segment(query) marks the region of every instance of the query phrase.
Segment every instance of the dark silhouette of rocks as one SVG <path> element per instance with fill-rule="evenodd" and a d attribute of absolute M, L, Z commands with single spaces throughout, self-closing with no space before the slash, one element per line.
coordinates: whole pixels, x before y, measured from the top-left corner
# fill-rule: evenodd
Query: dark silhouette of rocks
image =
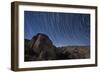
<path fill-rule="evenodd" d="M 28 56 L 24 57 L 27 58 L 27 59 L 24 60 L 28 60 L 28 56 L 29 56 L 29 58 L 31 57 L 32 60 L 55 60 L 56 59 L 56 53 L 55 53 L 55 49 L 56 47 L 53 45 L 52 41 L 49 39 L 49 37 L 46 35 L 45 34 L 39 33 L 35 36 L 30 41 L 28 41 L 28 48 L 27 48 L 28 50 L 25 51 L 25 56 L 27 54 Z M 30 59 L 29 60 L 30 60 Z"/>
<path fill-rule="evenodd" d="M 90 56 L 89 47 L 86 46 L 86 47 L 79 46 L 81 47 L 77 46 L 70 47 L 66 46 L 68 47 L 56 47 L 53 43 L 48 36 L 42 33 L 38 33 L 37 35 L 33 36 L 31 40 L 29 40 L 25 39 L 25 50 L 24 55 L 25 53 L 24 61 L 34 61 L 49 60 L 56 60 L 71 59 L 78 59 L 89 58 Z"/>

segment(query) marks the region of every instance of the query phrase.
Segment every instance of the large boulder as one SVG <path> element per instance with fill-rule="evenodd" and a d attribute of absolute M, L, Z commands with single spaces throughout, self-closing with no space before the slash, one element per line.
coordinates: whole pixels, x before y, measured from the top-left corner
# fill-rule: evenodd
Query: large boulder
<path fill-rule="evenodd" d="M 56 59 L 56 55 L 55 50 L 56 47 L 54 46 L 52 42 L 48 36 L 42 33 L 38 33 L 37 35 L 33 36 L 33 37 L 28 44 L 29 48 L 30 49 L 32 49 L 30 50 L 34 53 L 33 57 L 34 56 L 38 57 L 35 59 L 40 60 L 52 60 Z"/>

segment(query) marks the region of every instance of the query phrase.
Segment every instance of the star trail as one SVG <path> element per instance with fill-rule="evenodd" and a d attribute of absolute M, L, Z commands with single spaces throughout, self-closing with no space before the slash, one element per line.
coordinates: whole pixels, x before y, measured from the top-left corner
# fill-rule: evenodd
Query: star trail
<path fill-rule="evenodd" d="M 30 39 L 35 35 L 38 33 L 43 33 L 49 36 L 49 37 L 53 42 L 54 45 L 59 46 L 67 46 L 72 45 L 70 46 L 75 45 L 73 46 L 78 45 L 90 45 L 90 14 L 72 13 L 67 13 L 51 12 L 47 12 L 31 11 L 24 11 L 24 38 L 26 39 Z"/>

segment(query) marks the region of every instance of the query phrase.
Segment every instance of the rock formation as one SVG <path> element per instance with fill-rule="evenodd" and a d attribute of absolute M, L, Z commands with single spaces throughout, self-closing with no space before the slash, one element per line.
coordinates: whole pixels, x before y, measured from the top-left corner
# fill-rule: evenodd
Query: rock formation
<path fill-rule="evenodd" d="M 56 59 L 56 55 L 55 50 L 56 47 L 54 46 L 52 42 L 47 35 L 40 33 L 39 32 L 36 36 L 32 36 L 34 37 L 28 42 L 28 47 L 30 48 L 27 48 L 31 50 L 31 52 L 29 52 L 34 54 L 30 54 L 32 56 L 33 55 L 33 57 L 37 58 L 34 60 L 52 60 Z M 27 52 L 26 51 L 26 53 L 27 53 Z"/>
<path fill-rule="evenodd" d="M 79 59 L 90 58 L 90 50 L 89 48 L 91 47 L 83 46 L 68 46 L 58 47 L 54 46 L 53 42 L 52 42 L 48 36 L 42 33 L 38 33 L 37 35 L 33 36 L 31 40 L 29 40 L 25 39 L 25 43 L 24 48 L 25 46 L 25 53 L 24 51 L 25 56 L 24 57 L 24 61 L 34 61 L 49 60 L 57 60 L 72 59 Z"/>

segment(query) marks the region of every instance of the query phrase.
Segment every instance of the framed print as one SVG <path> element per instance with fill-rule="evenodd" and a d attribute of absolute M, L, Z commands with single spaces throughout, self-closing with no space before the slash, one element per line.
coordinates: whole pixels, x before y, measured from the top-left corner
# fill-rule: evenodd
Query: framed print
<path fill-rule="evenodd" d="M 11 68 L 13 71 L 17 71 L 36 70 L 52 69 L 67 68 L 86 67 L 98 66 L 97 65 L 97 7 L 95 6 L 88 6 L 76 5 L 56 4 L 41 3 L 23 2 L 12 2 L 11 5 Z"/>

